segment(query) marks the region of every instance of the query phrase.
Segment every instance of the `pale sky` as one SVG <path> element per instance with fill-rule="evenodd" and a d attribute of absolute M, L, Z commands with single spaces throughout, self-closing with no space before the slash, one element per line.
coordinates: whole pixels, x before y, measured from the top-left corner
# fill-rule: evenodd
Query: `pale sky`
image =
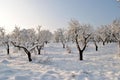
<path fill-rule="evenodd" d="M 113 19 L 120 18 L 120 4 L 118 3 L 114 0 L 0 0 L 0 27 L 4 27 L 6 30 L 10 32 L 11 31 L 14 29 L 15 25 L 17 25 L 22 28 L 29 28 L 34 27 L 38 25 L 42 25 L 44 29 L 49 29 L 52 31 L 56 30 L 58 28 L 64 28 L 68 27 L 68 23 L 70 20 L 70 19 L 74 18 L 78 20 L 82 23 L 90 23 L 96 27 L 100 26 L 99 25 L 111 23 Z"/>

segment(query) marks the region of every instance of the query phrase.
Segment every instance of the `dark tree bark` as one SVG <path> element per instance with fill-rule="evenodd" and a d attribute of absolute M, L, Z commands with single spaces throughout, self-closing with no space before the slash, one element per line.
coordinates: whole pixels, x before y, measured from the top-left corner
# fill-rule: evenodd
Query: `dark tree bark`
<path fill-rule="evenodd" d="M 62 42 L 63 48 L 65 48 L 65 43 Z"/>
<path fill-rule="evenodd" d="M 81 61 L 82 59 L 83 61 L 83 51 L 81 49 L 79 54 L 80 56 L 79 55 Z"/>
<path fill-rule="evenodd" d="M 88 41 L 87 43 L 88 38 L 92 35 L 91 34 L 86 37 L 83 36 L 84 40 L 83 48 L 81 50 L 78 40 L 78 34 L 76 34 L 75 39 L 76 45 L 79 52 L 79 60 L 83 60 L 83 53 L 86 48 Z"/>
<path fill-rule="evenodd" d="M 96 51 L 98 51 L 98 46 L 96 44 Z"/>
<path fill-rule="evenodd" d="M 22 46 L 17 45 L 13 42 L 11 42 L 14 46 L 15 47 L 22 48 L 24 50 L 28 57 L 29 62 L 31 62 L 32 61 L 31 56 L 30 50 L 29 52 L 28 49 Z"/>
<path fill-rule="evenodd" d="M 46 44 L 48 44 L 48 41 L 45 41 Z"/>
<path fill-rule="evenodd" d="M 78 35 L 76 35 L 75 40 L 77 48 L 79 52 L 79 60 L 83 60 L 83 52 L 80 47 L 79 44 L 77 37 L 78 39 Z"/>
<path fill-rule="evenodd" d="M 105 45 L 105 41 L 103 41 L 103 45 Z"/>
<path fill-rule="evenodd" d="M 10 51 L 9 46 L 9 42 L 5 42 L 7 46 L 7 54 L 8 56 L 10 52 L 9 49 Z"/>
<path fill-rule="evenodd" d="M 97 51 L 98 51 L 98 47 L 96 41 L 94 41 L 95 49 Z"/>
<path fill-rule="evenodd" d="M 44 42 L 42 45 L 38 45 L 36 46 L 38 53 L 38 55 L 41 55 L 41 51 L 44 46 Z"/>
<path fill-rule="evenodd" d="M 38 55 L 42 54 L 41 53 L 42 46 L 37 46 Z"/>

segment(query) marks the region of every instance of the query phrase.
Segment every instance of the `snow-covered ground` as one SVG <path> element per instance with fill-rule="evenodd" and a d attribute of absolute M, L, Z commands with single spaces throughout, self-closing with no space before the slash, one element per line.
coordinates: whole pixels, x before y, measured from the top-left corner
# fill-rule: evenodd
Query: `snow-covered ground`
<path fill-rule="evenodd" d="M 120 80 L 120 59 L 117 53 L 117 44 L 115 43 L 108 44 L 104 46 L 100 44 L 99 45 L 99 49 L 96 53 L 93 43 L 92 45 L 91 42 L 84 53 L 84 59 L 83 61 L 79 61 L 79 55 L 74 44 L 68 44 L 72 50 L 72 53 L 67 53 L 66 49 L 63 49 L 61 44 L 54 43 L 50 43 L 45 46 L 44 50 L 42 50 L 42 55 L 39 56 L 33 53 L 32 52 L 32 57 L 33 61 L 32 62 L 28 62 L 27 57 L 23 52 L 16 52 L 13 47 L 12 50 L 10 54 L 10 56 L 7 56 L 5 51 L 4 48 L 0 48 L 0 80 Z"/>

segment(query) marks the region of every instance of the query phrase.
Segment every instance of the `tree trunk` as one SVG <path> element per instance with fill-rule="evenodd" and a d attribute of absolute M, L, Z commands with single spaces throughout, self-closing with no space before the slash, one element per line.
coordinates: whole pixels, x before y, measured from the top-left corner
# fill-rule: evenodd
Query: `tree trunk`
<path fill-rule="evenodd" d="M 105 45 L 105 42 L 103 40 L 103 45 Z"/>
<path fill-rule="evenodd" d="M 39 56 L 41 53 L 42 46 L 37 46 L 38 54 Z"/>
<path fill-rule="evenodd" d="M 26 49 L 27 50 L 27 54 L 29 62 L 33 61 L 32 60 L 31 57 L 31 53 Z"/>
<path fill-rule="evenodd" d="M 48 44 L 48 41 L 45 41 L 46 44 Z"/>
<path fill-rule="evenodd" d="M 29 62 L 31 62 L 32 61 L 31 56 L 30 50 L 29 52 L 27 49 L 27 48 L 20 46 L 17 47 L 23 48 L 26 53 L 28 57 Z"/>
<path fill-rule="evenodd" d="M 84 44 L 82 45 L 84 45 L 82 49 L 80 47 L 78 40 L 78 34 L 76 34 L 75 39 L 76 45 L 79 52 L 79 56 L 80 58 L 78 59 L 83 60 L 83 52 L 86 48 L 88 41 L 87 43 L 87 39 L 92 35 L 88 35 L 86 38 L 84 35 Z"/>
<path fill-rule="evenodd" d="M 75 40 L 77 48 L 79 52 L 79 60 L 83 60 L 83 52 L 80 47 L 79 44 L 78 40 L 77 39 L 77 35 L 75 39 Z"/>
<path fill-rule="evenodd" d="M 79 52 L 79 60 L 83 60 L 83 51 L 81 49 Z"/>
<path fill-rule="evenodd" d="M 38 55 L 42 54 L 41 53 L 41 48 L 39 48 L 38 51 Z"/>
<path fill-rule="evenodd" d="M 94 41 L 94 43 L 96 51 L 98 51 L 98 47 L 96 41 Z"/>
<path fill-rule="evenodd" d="M 9 48 L 7 48 L 7 55 L 9 55 Z"/>
<path fill-rule="evenodd" d="M 63 43 L 62 42 L 63 48 L 65 48 L 65 44 Z"/>
<path fill-rule="evenodd" d="M 96 44 L 96 51 L 98 51 L 98 46 Z"/>
<path fill-rule="evenodd" d="M 9 56 L 9 43 L 7 43 L 7 53 Z"/>
<path fill-rule="evenodd" d="M 9 42 L 5 42 L 7 47 L 7 55 L 9 55 Z"/>
<path fill-rule="evenodd" d="M 14 44 L 16 43 L 11 42 L 14 46 L 20 48 L 24 49 L 24 50 L 28 57 L 29 62 L 31 62 L 32 61 L 31 56 L 30 50 L 29 52 L 28 49 L 22 46 L 16 45 Z"/>
<path fill-rule="evenodd" d="M 42 45 L 38 45 L 36 46 L 38 51 L 38 55 L 42 54 L 41 53 L 42 48 L 44 47 L 44 42 Z"/>

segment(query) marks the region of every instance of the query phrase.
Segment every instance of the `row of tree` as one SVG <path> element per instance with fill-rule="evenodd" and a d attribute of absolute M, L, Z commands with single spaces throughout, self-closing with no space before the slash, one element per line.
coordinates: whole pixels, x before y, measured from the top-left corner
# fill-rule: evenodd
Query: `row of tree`
<path fill-rule="evenodd" d="M 15 27 L 12 33 L 8 34 L 6 34 L 5 29 L 1 27 L 0 28 L 0 45 L 2 46 L 6 46 L 7 53 L 9 56 L 10 50 L 10 46 L 13 45 L 13 46 L 18 48 L 18 50 L 19 50 L 23 49 L 27 55 L 29 61 L 32 61 L 31 56 L 31 52 L 36 51 L 37 51 L 38 55 L 42 54 L 41 53 L 41 49 L 45 46 L 44 45 L 52 41 L 57 42 L 61 42 L 63 46 L 63 48 L 66 48 L 66 43 L 68 42 L 72 42 L 76 44 L 76 47 L 79 53 L 79 59 L 82 60 L 83 60 L 83 53 L 88 45 L 88 42 L 93 42 L 95 44 L 96 50 L 97 52 L 98 48 L 97 43 L 102 42 L 104 46 L 106 43 L 117 42 L 118 42 L 119 46 L 119 50 L 120 48 L 120 20 L 116 19 L 111 23 L 107 25 L 103 25 L 100 27 L 96 29 L 94 29 L 92 25 L 88 24 L 82 24 L 77 20 L 71 20 L 69 23 L 69 27 L 66 29 L 60 29 L 62 28 L 57 29 L 54 33 L 52 33 L 48 30 L 41 30 L 41 26 L 39 26 L 35 29 L 31 28 L 32 29 L 20 29 L 20 27 Z"/>
<path fill-rule="evenodd" d="M 15 27 L 15 28 L 12 33 L 8 34 L 5 34 L 5 30 L 4 28 L 0 28 L 0 45 L 2 46 L 6 46 L 7 53 L 9 56 L 10 50 L 10 46 L 13 45 L 13 46 L 18 48 L 18 50 L 19 50 L 23 49 L 27 55 L 28 56 L 28 60 L 31 61 L 32 61 L 31 56 L 31 52 L 34 52 L 32 51 L 37 50 L 39 56 L 41 54 L 41 50 L 44 46 L 44 43 L 46 43 L 46 44 L 50 41 L 52 37 L 52 33 L 48 30 L 41 30 L 41 26 L 38 26 L 36 29 L 36 30 L 32 28 L 33 29 L 20 29 L 20 27 Z"/>
<path fill-rule="evenodd" d="M 64 29 L 59 29 L 55 31 L 55 33 L 54 38 L 56 42 L 61 42 L 63 44 L 63 48 L 65 48 L 65 43 L 71 41 L 74 43 L 76 43 L 76 48 L 78 49 L 79 53 L 79 59 L 82 60 L 83 60 L 83 53 L 85 50 L 87 46 L 88 42 L 93 42 L 95 46 L 97 52 L 98 48 L 98 47 L 97 43 L 102 42 L 104 46 L 106 44 L 104 43 L 118 42 L 119 48 L 120 50 L 120 20 L 118 19 L 115 20 L 111 23 L 107 25 L 102 25 L 96 29 L 94 29 L 92 25 L 88 24 L 82 24 L 77 20 L 72 20 L 69 22 L 69 26 L 66 30 Z"/>

